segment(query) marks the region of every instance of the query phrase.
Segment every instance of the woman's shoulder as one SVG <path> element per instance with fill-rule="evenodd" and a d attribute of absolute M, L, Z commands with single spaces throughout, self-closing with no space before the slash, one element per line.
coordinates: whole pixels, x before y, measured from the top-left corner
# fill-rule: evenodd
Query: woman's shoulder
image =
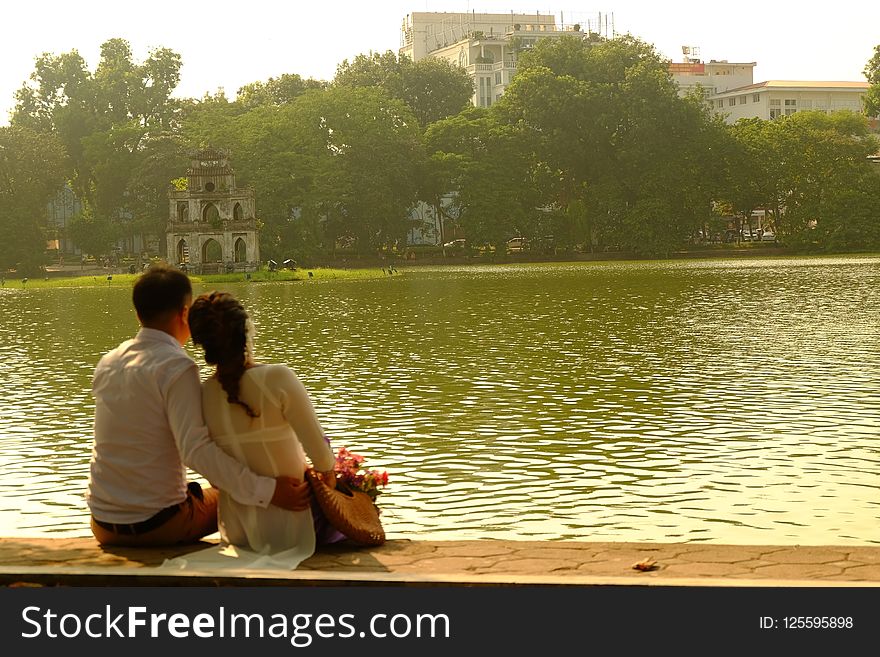
<path fill-rule="evenodd" d="M 260 364 L 249 368 L 246 371 L 249 375 L 276 382 L 292 381 L 298 379 L 293 370 L 286 365 L 282 364 Z"/>
<path fill-rule="evenodd" d="M 263 363 L 257 364 L 247 368 L 246 372 L 253 375 L 284 375 L 292 371 L 289 367 L 283 364 L 278 364 Z"/>

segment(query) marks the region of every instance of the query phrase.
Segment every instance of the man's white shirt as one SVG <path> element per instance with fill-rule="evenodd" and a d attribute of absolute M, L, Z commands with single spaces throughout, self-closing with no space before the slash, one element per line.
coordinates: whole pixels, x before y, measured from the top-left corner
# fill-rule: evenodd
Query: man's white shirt
<path fill-rule="evenodd" d="M 275 479 L 256 475 L 214 443 L 204 422 L 198 367 L 173 336 L 158 330 L 142 328 L 134 339 L 125 342 L 102 357 L 96 368 L 93 383 L 95 402 L 95 440 L 91 459 L 87 501 L 93 516 L 99 520 L 115 523 L 135 523 L 145 520 L 163 509 L 186 500 L 186 466 L 205 476 L 211 483 L 244 504 L 267 507 L 275 490 Z"/>

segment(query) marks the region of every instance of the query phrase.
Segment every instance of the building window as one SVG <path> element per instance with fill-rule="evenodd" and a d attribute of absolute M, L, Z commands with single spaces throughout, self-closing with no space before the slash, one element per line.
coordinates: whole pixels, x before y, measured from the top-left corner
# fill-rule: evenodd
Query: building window
<path fill-rule="evenodd" d="M 739 97 L 739 104 L 742 105 L 746 104 L 747 100 L 747 97 L 744 95 Z"/>
<path fill-rule="evenodd" d="M 777 118 L 781 115 L 781 110 L 777 108 L 771 108 L 769 111 L 769 117 L 771 120 Z"/>
<path fill-rule="evenodd" d="M 736 101 L 737 100 L 733 97 L 732 97 L 728 99 L 728 104 L 731 108 L 732 107 L 735 105 Z"/>
<path fill-rule="evenodd" d="M 717 100 L 717 107 L 720 109 L 724 108 L 723 107 L 723 100 Z"/>
<path fill-rule="evenodd" d="M 760 102 L 760 95 L 759 93 L 755 93 L 752 97 L 752 101 L 755 103 Z"/>
<path fill-rule="evenodd" d="M 496 72 L 495 75 L 495 84 L 499 86 L 502 82 L 502 76 L 501 72 Z"/>
<path fill-rule="evenodd" d="M 796 99 L 785 99 L 785 115 L 788 116 L 793 114 L 797 112 L 797 103 Z"/>

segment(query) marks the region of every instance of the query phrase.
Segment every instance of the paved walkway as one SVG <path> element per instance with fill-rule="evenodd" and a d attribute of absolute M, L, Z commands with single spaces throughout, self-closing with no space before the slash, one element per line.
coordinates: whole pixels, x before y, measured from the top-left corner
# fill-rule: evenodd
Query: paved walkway
<path fill-rule="evenodd" d="M 815 585 L 847 586 L 858 585 L 880 586 L 880 547 L 846 546 L 805 547 L 687 544 L 496 541 L 423 541 L 393 540 L 378 548 L 336 547 L 323 550 L 302 564 L 297 571 L 253 571 L 179 572 L 153 568 L 169 558 L 206 546 L 166 549 L 100 548 L 92 539 L 34 539 L 0 538 L 0 584 L 26 583 L 51 584 L 230 584 L 300 584 L 323 585 L 366 584 L 430 584 L 449 583 L 486 584 L 625 585 L 629 584 L 738 586 Z M 633 568 L 637 563 L 652 565 L 650 571 Z"/>

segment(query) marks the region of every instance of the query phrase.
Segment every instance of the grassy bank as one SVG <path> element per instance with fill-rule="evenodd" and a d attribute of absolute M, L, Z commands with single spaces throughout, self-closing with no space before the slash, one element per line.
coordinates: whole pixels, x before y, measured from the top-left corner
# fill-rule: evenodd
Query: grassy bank
<path fill-rule="evenodd" d="M 389 275 L 380 268 L 356 269 L 315 268 L 276 272 L 260 271 L 247 275 L 242 273 L 206 275 L 191 275 L 190 278 L 195 286 L 208 286 L 216 284 L 249 282 L 256 283 L 345 279 L 371 279 L 387 277 Z M 130 288 L 139 274 L 121 274 L 103 275 L 22 279 L 18 278 L 6 278 L 3 286 L 7 288 L 71 288 L 94 287 L 117 287 Z"/>

